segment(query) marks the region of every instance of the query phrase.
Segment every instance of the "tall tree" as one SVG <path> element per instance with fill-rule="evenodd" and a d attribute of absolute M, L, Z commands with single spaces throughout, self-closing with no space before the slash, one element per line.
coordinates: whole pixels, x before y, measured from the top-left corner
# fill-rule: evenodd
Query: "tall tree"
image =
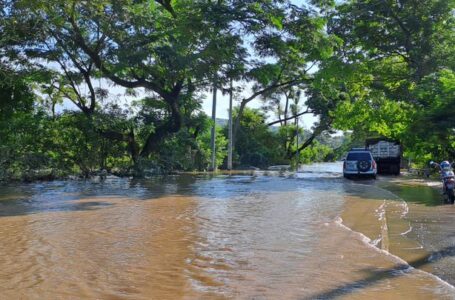
<path fill-rule="evenodd" d="M 207 2 L 176 1 L 172 7 L 170 1 L 107 1 L 103 0 L 91 1 L 64 1 L 56 0 L 44 2 L 22 0 L 10 3 L 6 13 L 11 28 L 16 31 L 18 23 L 23 30 L 32 30 L 37 33 L 31 38 L 30 36 L 12 44 L 10 48 L 26 55 L 36 63 L 47 61 L 46 67 L 56 71 L 60 78 L 54 86 L 88 115 L 93 114 L 99 99 L 98 91 L 94 88 L 92 81 L 94 77 L 102 77 L 119 86 L 129 89 L 143 88 L 165 104 L 169 117 L 156 124 L 134 156 L 148 157 L 158 146 L 162 140 L 180 129 L 183 121 L 181 108 L 184 101 L 191 98 L 196 89 L 205 89 L 207 82 L 221 66 L 242 53 L 239 49 L 241 42 L 239 37 L 230 33 L 230 20 L 212 14 L 222 14 L 225 7 L 222 0 L 216 3 Z M 132 135 L 118 134 L 111 132 L 110 136 L 130 140 Z M 87 96 L 80 91 L 89 90 Z"/>
<path fill-rule="evenodd" d="M 330 12 L 328 31 L 343 40 L 343 45 L 338 49 L 337 54 L 329 63 L 324 65 L 320 72 L 326 82 L 337 83 L 338 90 L 343 93 L 344 100 L 335 113 L 335 126 L 340 129 L 349 129 L 369 134 L 378 134 L 403 140 L 408 149 L 417 149 L 423 145 L 408 137 L 417 133 L 416 128 L 427 126 L 423 123 L 419 123 L 416 115 L 432 106 L 434 98 L 422 99 L 420 90 L 422 86 L 443 69 L 454 70 L 455 19 L 454 15 L 455 3 L 450 0 L 428 0 L 388 1 L 370 0 L 366 1 L 352 0 L 340 4 Z M 440 139 L 440 143 L 447 144 L 445 139 Z"/>

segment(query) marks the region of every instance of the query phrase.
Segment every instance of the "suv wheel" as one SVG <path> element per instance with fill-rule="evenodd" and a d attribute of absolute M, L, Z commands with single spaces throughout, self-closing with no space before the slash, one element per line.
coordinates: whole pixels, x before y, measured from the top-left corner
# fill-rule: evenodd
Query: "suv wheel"
<path fill-rule="evenodd" d="M 357 166 L 360 171 L 364 172 L 368 171 L 371 167 L 371 162 L 366 160 L 360 160 L 359 162 L 358 160 Z"/>

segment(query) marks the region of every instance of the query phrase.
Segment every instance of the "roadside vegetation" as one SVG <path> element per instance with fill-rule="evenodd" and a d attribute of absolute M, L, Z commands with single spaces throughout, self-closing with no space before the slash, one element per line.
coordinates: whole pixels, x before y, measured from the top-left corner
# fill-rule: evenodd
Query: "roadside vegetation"
<path fill-rule="evenodd" d="M 418 165 L 426 164 L 429 160 L 455 159 L 455 3 L 451 0 L 396 0 L 306 1 L 298 5 L 288 0 L 237 1 L 141 0 L 42 1 L 22 0 L 5 0 L 0 3 L 0 179 L 19 180 L 52 179 L 72 175 L 88 177 L 104 169 L 117 175 L 144 176 L 179 170 L 208 170 L 211 161 L 210 130 L 215 125 L 202 109 L 202 102 L 215 88 L 223 94 L 232 93 L 235 102 L 233 127 L 234 167 L 265 167 L 277 164 L 292 164 L 339 159 L 349 147 L 361 145 L 366 137 L 381 136 L 401 140 L 405 150 L 404 155 Z M 216 126 L 216 166 L 225 169 L 228 134 L 226 126 Z M 311 128 L 305 128 L 300 120 L 306 115 L 313 115 L 318 119 Z M 255 100 L 262 100 L 263 108 L 254 110 L 248 106 Z"/>

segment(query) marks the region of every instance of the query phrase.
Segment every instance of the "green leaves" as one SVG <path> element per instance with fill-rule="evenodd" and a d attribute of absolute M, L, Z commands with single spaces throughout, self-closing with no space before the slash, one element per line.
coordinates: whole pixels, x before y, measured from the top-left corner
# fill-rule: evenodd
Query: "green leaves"
<path fill-rule="evenodd" d="M 409 148 L 417 148 L 426 158 L 430 147 L 426 139 L 443 144 L 441 153 L 453 152 L 453 107 L 455 55 L 455 31 L 454 2 L 450 0 L 413 0 L 409 1 L 357 0 L 338 2 L 321 0 L 311 1 L 299 7 L 289 0 L 234 1 L 146 0 L 41 1 L 20 0 L 0 3 L 0 60 L 9 66 L 0 77 L 0 113 L 4 120 L 23 120 L 33 115 L 32 107 L 45 110 L 64 128 L 68 125 L 72 138 L 82 143 L 85 138 L 87 147 L 99 154 L 95 141 L 99 139 L 109 143 L 94 133 L 100 130 L 114 138 L 119 154 L 108 154 L 125 163 L 124 156 L 167 157 L 164 148 L 174 160 L 176 153 L 187 156 L 187 147 L 199 151 L 202 167 L 206 153 L 202 137 L 208 126 L 200 115 L 200 96 L 216 82 L 220 89 L 226 89 L 232 77 L 238 85 L 236 92 L 244 96 L 242 106 L 254 99 L 261 98 L 271 105 L 280 106 L 285 97 L 294 100 L 305 94 L 305 109 L 318 116 L 315 134 L 333 129 L 352 130 L 360 136 L 372 133 L 403 139 Z M 244 134 L 238 157 L 245 155 L 242 151 L 253 151 L 261 163 L 286 156 L 286 151 L 268 140 L 271 136 L 262 123 L 265 117 L 259 112 L 247 111 L 241 124 Z M 136 103 L 134 107 L 118 105 L 107 87 L 97 88 L 93 80 L 124 88 L 129 99 L 133 98 Z M 54 108 L 65 100 L 72 101 L 85 116 L 58 116 Z M 286 114 L 298 113 L 298 106 L 286 103 Z M 72 145 L 65 157 L 74 157 L 79 145 Z M 57 140 L 62 139 L 53 128 L 50 132 Z M 83 164 L 80 168 L 91 168 L 83 158 L 79 158 Z M 8 75 L 11 69 L 18 70 L 18 77 Z M 53 149 L 52 160 L 57 156 L 58 150 Z M 251 96 L 243 86 L 252 88 Z M 431 135 L 425 124 L 431 124 Z"/>
<path fill-rule="evenodd" d="M 277 16 L 270 16 L 270 20 L 273 25 L 279 30 L 282 30 L 283 28 L 283 23 L 281 18 Z"/>
<path fill-rule="evenodd" d="M 455 23 L 453 12 L 455 5 L 454 1 L 444 0 L 406 1 L 406 2 L 370 0 L 366 1 L 351 0 L 340 4 L 331 12 L 327 30 L 343 40 L 334 57 L 321 67 L 317 78 L 323 82 L 330 82 L 334 87 L 331 94 L 335 94 L 341 83 L 347 95 L 332 114 L 335 128 L 354 131 L 359 136 L 372 135 L 381 135 L 402 140 L 409 155 L 413 155 L 413 159 L 419 161 L 426 159 L 431 151 L 436 156 L 453 151 L 451 139 L 450 123 L 436 121 L 451 119 L 448 107 L 442 108 L 448 102 L 451 87 L 453 83 L 447 71 L 453 68 Z"/>

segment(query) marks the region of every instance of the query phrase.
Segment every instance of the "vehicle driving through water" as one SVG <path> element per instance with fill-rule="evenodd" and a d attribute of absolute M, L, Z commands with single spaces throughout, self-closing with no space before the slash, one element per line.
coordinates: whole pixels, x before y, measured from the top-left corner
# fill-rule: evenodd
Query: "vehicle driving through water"
<path fill-rule="evenodd" d="M 368 177 L 376 179 L 377 171 L 377 165 L 371 153 L 368 149 L 362 148 L 352 148 L 347 155 L 344 161 L 343 166 L 343 175 L 345 178 L 360 177 Z"/>
<path fill-rule="evenodd" d="M 440 176 L 442 181 L 443 187 L 443 194 L 445 197 L 447 203 L 449 203 L 454 204 L 455 200 L 455 174 L 452 167 L 453 164 L 449 163 L 448 161 L 444 161 L 438 164 L 438 163 L 432 161 L 431 163 L 430 161 L 430 166 L 439 168 Z"/>

